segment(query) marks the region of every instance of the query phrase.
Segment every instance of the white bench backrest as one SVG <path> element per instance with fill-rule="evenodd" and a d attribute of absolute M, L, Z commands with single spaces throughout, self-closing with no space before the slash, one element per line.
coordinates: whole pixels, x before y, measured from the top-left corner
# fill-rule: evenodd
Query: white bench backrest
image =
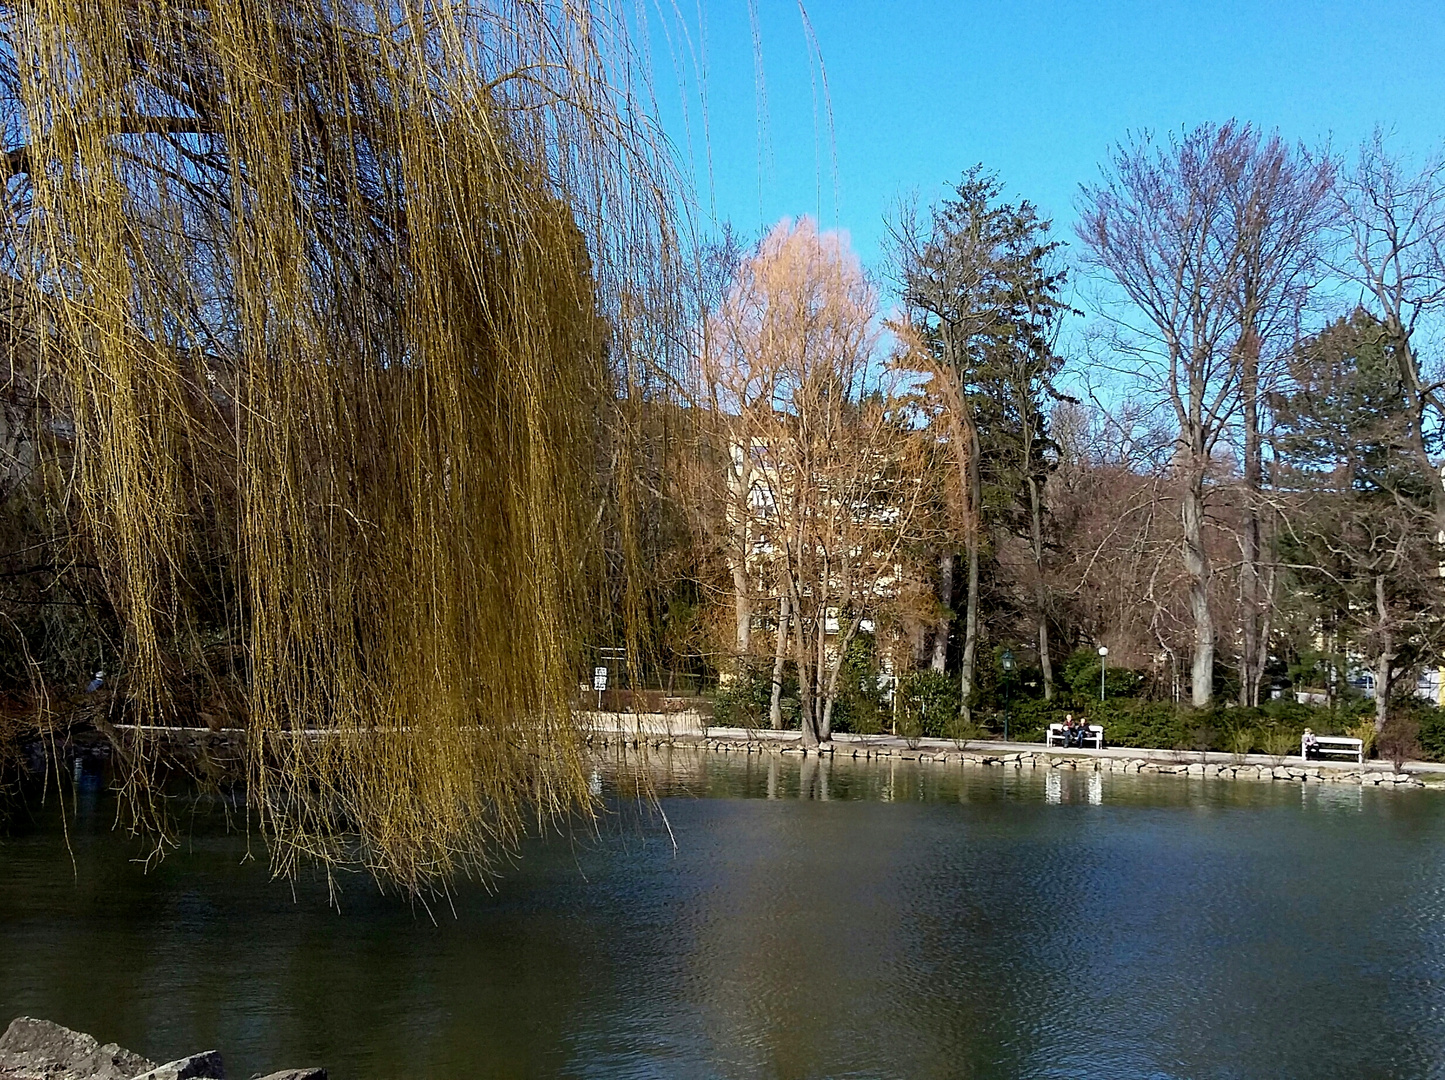
<path fill-rule="evenodd" d="M 1311 749 L 1318 755 L 1327 755 L 1353 757 L 1363 763 L 1363 741 L 1355 737 L 1312 735 L 1301 737 L 1301 758 L 1307 758 Z"/>

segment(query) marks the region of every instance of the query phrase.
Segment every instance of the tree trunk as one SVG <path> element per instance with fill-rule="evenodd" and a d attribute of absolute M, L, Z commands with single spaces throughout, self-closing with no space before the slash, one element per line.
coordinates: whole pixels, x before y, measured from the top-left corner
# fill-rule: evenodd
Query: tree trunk
<path fill-rule="evenodd" d="M 1390 672 L 1391 658 L 1382 652 L 1376 659 L 1375 668 L 1375 695 L 1374 708 L 1375 712 L 1374 729 L 1377 735 L 1382 731 L 1387 719 L 1387 710 L 1390 688 Z"/>
<path fill-rule="evenodd" d="M 927 625 L 922 621 L 910 621 L 908 633 L 913 668 L 921 668 L 924 664 L 926 649 Z"/>
<path fill-rule="evenodd" d="M 1241 542 L 1240 594 L 1242 622 L 1242 646 L 1240 656 L 1239 705 L 1258 706 L 1259 673 L 1257 669 L 1260 650 L 1259 634 L 1261 615 L 1259 567 L 1261 540 L 1259 505 L 1262 471 L 1258 400 L 1258 343 L 1248 331 L 1242 343 L 1241 388 L 1243 411 L 1243 474 L 1245 503 Z"/>
<path fill-rule="evenodd" d="M 1269 659 L 1269 645 L 1272 628 L 1276 579 L 1276 568 L 1272 563 L 1266 570 L 1262 594 L 1260 631 L 1253 676 L 1252 702 L 1257 706 L 1261 700 L 1262 682 Z"/>
<path fill-rule="evenodd" d="M 969 501 L 966 542 L 968 589 L 965 612 L 965 629 L 960 681 L 961 697 L 961 714 L 967 722 L 972 720 L 970 700 L 974 689 L 978 634 L 979 568 L 982 522 L 981 507 L 980 447 L 977 429 L 970 416 L 969 426 L 970 450 L 968 465 L 969 489 Z"/>
<path fill-rule="evenodd" d="M 1259 647 L 1259 583 L 1257 571 L 1259 544 L 1258 522 L 1252 512 L 1247 512 L 1242 527 L 1241 547 L 1242 557 L 1240 574 L 1241 644 L 1239 659 L 1240 683 L 1237 700 L 1241 706 L 1257 706 Z"/>
<path fill-rule="evenodd" d="M 821 720 L 818 730 L 821 741 L 826 742 L 831 740 L 832 719 L 836 701 L 839 676 L 848 650 L 861 625 L 862 617 L 857 615 L 851 620 L 846 630 L 843 629 L 840 613 L 839 632 L 833 662 L 828 666 L 826 684 L 821 681 L 819 699 L 822 703 Z"/>
<path fill-rule="evenodd" d="M 1374 729 L 1377 735 L 1383 730 L 1387 717 L 1388 705 L 1392 687 L 1392 672 L 1395 655 L 1393 649 L 1393 637 L 1390 625 L 1385 590 L 1385 575 L 1377 574 L 1375 578 L 1375 595 L 1377 615 L 1379 622 L 1379 643 L 1375 666 L 1375 714 Z"/>
<path fill-rule="evenodd" d="M 1038 649 L 1043 678 L 1044 697 L 1045 701 L 1052 701 L 1054 692 L 1053 687 L 1053 677 L 1050 653 L 1050 645 L 1047 620 L 1041 617 L 1038 624 Z"/>
<path fill-rule="evenodd" d="M 775 639 L 775 653 L 772 680 L 770 708 L 770 725 L 773 730 L 782 730 L 781 700 L 783 676 L 789 630 L 790 610 L 788 594 L 785 590 L 779 599 L 779 619 Z"/>
<path fill-rule="evenodd" d="M 1037 479 L 1029 475 L 1028 480 L 1030 494 L 1032 551 L 1035 565 L 1035 599 L 1038 628 L 1038 649 L 1043 681 L 1044 697 L 1046 701 L 1053 701 L 1053 676 L 1049 643 L 1047 608 L 1047 588 L 1044 578 L 1044 565 L 1042 531 L 1042 507 Z"/>
<path fill-rule="evenodd" d="M 968 590 L 965 611 L 964 644 L 962 653 L 960 686 L 963 717 L 972 720 L 970 701 L 974 691 L 978 629 L 979 540 L 978 529 L 973 529 L 966 541 L 967 558 Z"/>
<path fill-rule="evenodd" d="M 748 483 L 743 472 L 745 459 L 735 453 L 728 475 L 728 491 L 732 509 L 737 515 L 738 529 L 734 535 L 736 547 L 728 553 L 733 581 L 735 613 L 735 650 L 738 657 L 746 656 L 750 650 L 752 605 L 747 563 L 750 547 L 749 510 L 747 504 Z"/>
<path fill-rule="evenodd" d="M 732 571 L 735 594 L 735 649 L 739 657 L 746 656 L 750 650 L 751 613 L 752 615 L 750 592 L 746 569 L 741 560 L 733 562 Z"/>
<path fill-rule="evenodd" d="M 938 598 L 943 609 L 935 629 L 930 670 L 941 673 L 946 670 L 947 651 L 952 620 L 954 552 L 949 551 L 938 555 L 938 567 L 939 575 Z"/>
<path fill-rule="evenodd" d="M 824 683 L 824 669 L 828 667 L 828 616 L 827 593 L 824 593 L 824 603 L 818 610 L 818 655 L 814 656 L 814 731 L 820 743 L 828 739 L 828 696 Z"/>
<path fill-rule="evenodd" d="M 805 636 L 801 607 L 795 610 L 793 621 L 798 670 L 802 743 L 806 747 L 817 747 L 819 740 L 813 680 L 814 676 L 809 646 Z M 818 632 L 823 632 L 820 626 Z"/>
<path fill-rule="evenodd" d="M 1213 689 L 1214 632 L 1209 602 L 1211 567 L 1204 541 L 1203 463 L 1191 462 L 1191 475 L 1183 493 L 1181 515 L 1183 530 L 1183 560 L 1191 579 L 1189 595 L 1191 612 L 1194 624 L 1194 640 L 1191 673 L 1191 702 L 1196 707 L 1205 707 L 1211 702 Z"/>
<path fill-rule="evenodd" d="M 823 628 L 818 637 L 818 654 L 816 676 L 818 685 L 815 697 L 815 710 L 818 716 L 817 735 L 820 742 L 828 742 L 831 737 L 831 727 L 832 713 L 836 692 L 837 671 L 842 662 L 842 653 L 846 647 L 841 634 L 835 647 L 836 655 L 831 667 L 827 661 L 826 611 L 825 610 Z"/>

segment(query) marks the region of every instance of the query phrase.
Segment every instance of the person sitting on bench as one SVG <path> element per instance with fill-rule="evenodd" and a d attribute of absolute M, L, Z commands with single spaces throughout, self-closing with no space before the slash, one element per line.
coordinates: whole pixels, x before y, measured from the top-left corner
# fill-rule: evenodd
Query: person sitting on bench
<path fill-rule="evenodd" d="M 1318 758 L 1318 744 L 1315 736 L 1310 728 L 1305 728 L 1302 737 L 1303 756 L 1307 759 Z"/>

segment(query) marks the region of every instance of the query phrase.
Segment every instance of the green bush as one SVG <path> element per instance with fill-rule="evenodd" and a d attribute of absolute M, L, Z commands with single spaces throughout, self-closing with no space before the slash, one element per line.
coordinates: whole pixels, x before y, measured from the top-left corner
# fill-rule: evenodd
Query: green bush
<path fill-rule="evenodd" d="M 960 687 L 954 679 L 946 674 L 929 670 L 909 672 L 900 679 L 898 709 L 900 734 L 911 733 L 916 728 L 917 734 L 934 738 L 953 737 L 963 734 L 955 728 L 960 711 Z"/>
<path fill-rule="evenodd" d="M 1302 732 L 1307 726 L 1318 734 L 1345 734 L 1371 715 L 1372 702 L 1347 700 L 1332 708 L 1300 704 L 1292 698 L 1273 699 L 1254 709 L 1222 704 L 1198 710 L 1184 704 L 1125 697 L 1098 702 L 1095 682 L 1094 697 L 1077 706 L 1065 700 L 1022 699 L 1008 705 L 1010 738 L 1022 741 L 1042 741 L 1046 725 L 1063 722 L 1066 712 L 1104 726 L 1106 745 L 1176 750 L 1196 752 L 1202 749 L 1240 754 L 1276 751 L 1297 754 Z M 1418 750 L 1423 759 L 1445 761 L 1445 710 L 1422 702 L 1405 702 L 1391 708 L 1418 726 Z M 998 735 L 1003 733 L 1003 709 L 998 709 L 987 717 L 989 729 Z M 1097 681 L 1097 664 L 1092 671 Z"/>
<path fill-rule="evenodd" d="M 1095 649 L 1077 649 L 1065 662 L 1061 680 L 1071 691 L 1074 701 L 1081 705 L 1099 701 L 1101 659 Z M 1144 673 L 1122 666 L 1108 665 L 1104 673 L 1105 700 L 1135 697 L 1143 688 L 1147 681 Z"/>
<path fill-rule="evenodd" d="M 891 722 L 891 707 L 887 701 L 885 688 L 879 685 L 879 670 L 873 635 L 859 634 L 851 643 L 840 669 L 832 717 L 834 732 L 881 733 Z M 713 723 L 720 726 L 761 728 L 770 726 L 773 661 L 765 658 L 746 658 L 737 664 L 730 679 L 720 685 L 713 697 Z M 800 726 L 800 699 L 796 664 L 789 660 L 784 667 L 780 699 L 783 728 L 793 730 Z"/>
<path fill-rule="evenodd" d="M 891 709 L 885 698 L 885 689 L 879 683 L 880 668 L 876 656 L 876 643 L 872 634 L 859 634 L 850 643 L 839 672 L 838 686 L 833 715 L 833 731 L 863 734 L 879 734 L 891 720 Z"/>
<path fill-rule="evenodd" d="M 1418 738 L 1421 726 L 1414 710 L 1399 709 L 1389 715 L 1375 742 L 1380 758 L 1392 762 L 1398 770 L 1406 760 L 1418 758 L 1422 751 Z"/>
<path fill-rule="evenodd" d="M 1418 710 L 1417 717 L 1419 726 L 1418 739 L 1423 757 L 1427 760 L 1438 761 L 1445 761 L 1445 710 L 1432 706 L 1423 706 Z"/>
<path fill-rule="evenodd" d="M 1121 698 L 1090 702 L 1084 710 L 1087 723 L 1100 724 L 1105 728 L 1105 740 L 1107 745 L 1164 748 L 1193 748 L 1195 730 L 1207 724 L 1193 710 L 1183 709 L 1173 703 Z"/>
<path fill-rule="evenodd" d="M 731 678 L 719 686 L 713 700 L 713 723 L 719 726 L 754 728 L 768 726 L 771 701 L 771 670 L 764 667 L 762 663 L 746 659 L 736 664 Z"/>
<path fill-rule="evenodd" d="M 990 727 L 1001 735 L 1004 729 L 1004 713 L 1008 716 L 1008 734 L 1012 741 L 1042 741 L 1046 726 L 1050 723 L 1062 721 L 1067 708 L 1058 702 L 1047 702 L 1041 699 L 1026 698 L 1010 702 L 992 717 Z"/>
<path fill-rule="evenodd" d="M 1305 726 L 1320 734 L 1342 734 L 1353 720 L 1356 710 L 1334 710 L 1283 699 L 1269 701 L 1261 708 L 1246 708 L 1219 704 L 1199 711 L 1187 705 L 1165 702 L 1124 699 L 1091 702 L 1084 710 L 1089 722 L 1103 724 L 1108 745 L 1147 747 L 1196 751 L 1203 749 L 1241 753 L 1244 745 L 1252 752 L 1265 752 L 1268 745 L 1282 746 L 1289 743 L 1297 749 Z"/>

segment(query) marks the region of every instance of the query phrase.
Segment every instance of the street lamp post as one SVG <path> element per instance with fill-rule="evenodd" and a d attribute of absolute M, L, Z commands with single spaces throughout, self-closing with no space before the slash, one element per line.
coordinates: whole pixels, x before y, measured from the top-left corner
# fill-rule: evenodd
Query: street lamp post
<path fill-rule="evenodd" d="M 1005 649 L 1001 658 L 1002 667 L 1004 672 L 1004 741 L 1008 742 L 1009 732 L 1009 699 L 1010 679 L 1014 666 L 1014 657 L 1011 650 Z"/>
<path fill-rule="evenodd" d="M 1107 647 L 1101 645 L 1098 649 L 1098 654 L 1101 660 L 1100 698 L 1101 704 L 1105 699 L 1105 674 L 1108 651 Z"/>

